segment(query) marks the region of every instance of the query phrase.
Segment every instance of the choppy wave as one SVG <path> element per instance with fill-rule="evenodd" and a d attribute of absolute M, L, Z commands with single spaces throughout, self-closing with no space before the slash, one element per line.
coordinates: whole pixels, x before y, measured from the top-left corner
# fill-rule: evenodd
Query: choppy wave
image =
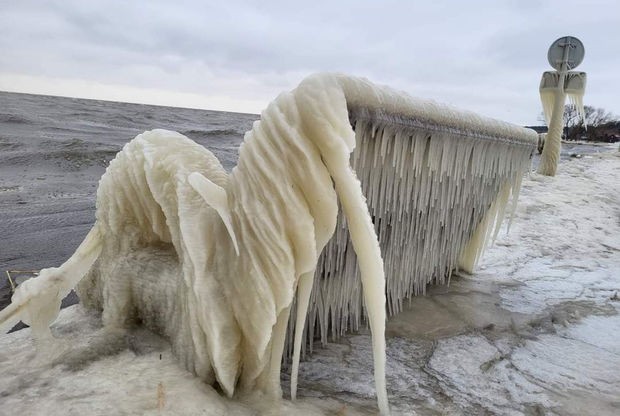
<path fill-rule="evenodd" d="M 12 114 L 4 113 L 0 113 L 0 123 L 21 124 L 35 124 L 36 121 L 24 115 Z"/>
<path fill-rule="evenodd" d="M 0 137 L 0 151 L 4 152 L 17 150 L 23 146 L 21 143 Z"/>
<path fill-rule="evenodd" d="M 31 170 L 39 172 L 53 171 L 59 182 L 63 182 L 62 174 L 70 177 L 80 170 L 85 175 L 83 179 L 94 184 L 98 181 L 101 169 L 89 169 L 93 167 L 105 167 L 124 144 L 143 131 L 160 128 L 178 131 L 196 141 L 210 148 L 229 170 L 236 163 L 237 149 L 243 138 L 244 132 L 250 129 L 252 124 L 259 116 L 254 115 L 114 102 L 0 92 L 0 100 L 3 106 L 0 115 L 0 175 L 13 176 L 17 169 L 26 174 Z"/>
<path fill-rule="evenodd" d="M 240 136 L 244 133 L 238 131 L 234 129 L 190 129 L 179 132 L 188 137 L 196 136 L 205 137 L 228 136 Z"/>

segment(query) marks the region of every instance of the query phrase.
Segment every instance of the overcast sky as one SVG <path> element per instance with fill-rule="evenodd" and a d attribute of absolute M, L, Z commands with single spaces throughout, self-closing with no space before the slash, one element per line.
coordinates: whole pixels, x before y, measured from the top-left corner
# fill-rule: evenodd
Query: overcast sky
<path fill-rule="evenodd" d="M 362 1 L 240 1 L 236 0 L 202 1 L 112 1 L 65 0 L 59 1 L 0 0 L 0 90 L 72 96 L 257 113 L 281 91 L 293 88 L 304 76 L 317 71 L 337 71 L 362 76 L 420 97 L 433 99 L 518 124 L 540 124 L 537 120 L 541 107 L 537 89 L 542 72 L 550 69 L 546 57 L 548 46 L 560 36 L 574 35 L 585 44 L 586 56 L 579 69 L 588 73 L 585 105 L 602 107 L 620 116 L 620 1 L 596 1 L 471 1 Z"/>

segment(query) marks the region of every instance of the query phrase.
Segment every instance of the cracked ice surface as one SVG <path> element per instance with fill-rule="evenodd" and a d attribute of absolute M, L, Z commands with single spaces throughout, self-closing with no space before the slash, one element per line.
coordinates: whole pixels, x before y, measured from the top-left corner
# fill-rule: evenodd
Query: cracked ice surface
<path fill-rule="evenodd" d="M 615 415 L 620 408 L 620 300 L 620 224 L 620 155 L 616 152 L 563 162 L 555 179 L 534 175 L 524 179 L 520 200 L 510 233 L 501 232 L 495 244 L 486 251 L 478 273 L 452 279 L 450 286 L 430 287 L 426 296 L 415 297 L 402 313 L 390 319 L 387 326 L 387 383 L 393 414 L 454 415 L 500 414 Z M 169 344 L 145 331 L 103 336 L 98 318 L 86 315 L 77 306 L 63 311 L 53 331 L 73 343 L 72 349 L 56 359 L 53 365 L 42 366 L 33 361 L 34 350 L 28 329 L 0 337 L 0 413 L 41 415 L 56 414 L 234 414 L 374 414 L 376 410 L 373 381 L 370 335 L 363 331 L 342 338 L 315 351 L 300 367 L 299 402 L 278 405 L 251 398 L 231 402 L 180 368 L 171 355 Z M 164 398 L 162 411 L 157 410 L 159 383 Z M 285 391 L 289 377 L 283 373 Z"/>

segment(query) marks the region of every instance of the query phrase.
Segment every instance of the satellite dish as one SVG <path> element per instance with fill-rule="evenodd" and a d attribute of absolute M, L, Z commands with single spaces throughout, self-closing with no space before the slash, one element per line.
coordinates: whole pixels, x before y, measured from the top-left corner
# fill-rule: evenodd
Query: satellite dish
<path fill-rule="evenodd" d="M 570 36 L 565 36 L 556 40 L 550 47 L 548 53 L 548 61 L 552 67 L 558 71 L 562 71 L 562 65 L 565 61 L 566 65 L 565 70 L 570 70 L 576 68 L 583 60 L 585 53 L 585 49 L 582 42 L 577 38 Z"/>

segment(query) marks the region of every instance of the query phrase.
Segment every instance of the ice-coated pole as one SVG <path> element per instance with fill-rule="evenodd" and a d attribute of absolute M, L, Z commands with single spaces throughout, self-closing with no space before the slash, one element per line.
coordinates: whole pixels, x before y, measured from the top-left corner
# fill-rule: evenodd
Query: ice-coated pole
<path fill-rule="evenodd" d="M 547 176 L 555 176 L 556 174 L 560 155 L 563 124 L 564 107 L 566 95 L 565 90 L 565 83 L 569 68 L 569 60 L 572 49 L 578 49 L 577 56 L 574 60 L 572 67 L 576 67 L 580 62 L 583 55 L 579 56 L 580 52 L 583 48 L 576 47 L 582 43 L 578 40 L 570 36 L 566 36 L 557 40 L 550 48 L 550 57 L 554 48 L 562 47 L 562 57 L 560 62 L 550 62 L 558 71 L 558 78 L 557 85 L 554 91 L 554 101 L 551 119 L 549 123 L 547 136 L 541 157 L 538 173 Z"/>

